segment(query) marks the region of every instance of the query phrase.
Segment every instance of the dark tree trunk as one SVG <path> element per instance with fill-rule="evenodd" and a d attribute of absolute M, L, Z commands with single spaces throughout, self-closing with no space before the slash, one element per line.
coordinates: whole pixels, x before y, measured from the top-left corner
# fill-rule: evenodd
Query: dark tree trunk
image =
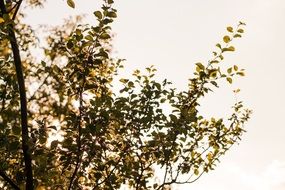
<path fill-rule="evenodd" d="M 20 53 L 18 46 L 17 41 L 14 30 L 14 26 L 10 23 L 9 28 L 10 28 L 8 32 L 10 42 L 12 49 L 14 59 L 14 63 L 16 71 L 17 79 L 19 90 L 20 97 L 21 115 L 22 143 L 22 147 L 24 158 L 25 167 L 26 183 L 26 190 L 32 190 L 34 189 L 33 182 L 32 161 L 31 157 L 31 153 L 29 145 L 29 132 L 28 127 L 27 106 L 26 91 L 25 87 L 25 83 L 23 73 L 21 60 Z M 5 5 L 4 0 L 0 0 L 0 4 L 1 12 L 2 15 L 7 13 Z M 22 1 L 21 0 L 17 2 L 19 7 Z"/>

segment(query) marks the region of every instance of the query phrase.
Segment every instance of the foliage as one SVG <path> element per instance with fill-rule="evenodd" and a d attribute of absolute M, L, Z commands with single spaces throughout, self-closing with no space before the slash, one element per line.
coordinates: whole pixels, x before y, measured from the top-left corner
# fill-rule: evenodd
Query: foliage
<path fill-rule="evenodd" d="M 113 59 L 111 55 L 112 43 L 111 24 L 117 16 L 117 11 L 113 7 L 113 0 L 104 0 L 101 10 L 95 11 L 94 15 L 98 22 L 97 26 L 81 25 L 69 19 L 64 26 L 52 28 L 43 48 L 46 57 L 40 62 L 29 52 L 40 47 L 35 31 L 28 25 L 20 22 L 24 14 L 17 13 L 22 1 L 7 1 L 1 0 L 0 30 L 0 62 L 1 66 L 0 75 L 0 155 L 0 188 L 5 189 L 34 189 L 118 189 L 126 184 L 131 189 L 168 189 L 173 184 L 193 183 L 204 173 L 212 170 L 219 159 L 231 146 L 239 140 L 244 131 L 243 125 L 249 119 L 250 111 L 243 108 L 242 102 L 237 102 L 233 107 L 233 111 L 228 120 L 220 118 L 204 118 L 199 112 L 199 100 L 219 85 L 218 81 L 224 78 L 231 84 L 235 75 L 244 76 L 244 72 L 235 65 L 223 71 L 220 65 L 225 53 L 236 50 L 231 44 L 232 40 L 242 36 L 244 23 L 240 22 L 236 28 L 228 27 L 222 43 L 217 44 L 217 51 L 213 52 L 214 57 L 205 64 L 196 62 L 194 76 L 189 81 L 189 89 L 180 92 L 172 88 L 168 80 L 160 82 L 155 79 L 156 68 L 150 66 L 144 72 L 137 70 L 133 73 L 133 78 L 120 80 L 123 87 L 117 95 L 112 90 L 113 78 L 122 67 L 122 59 Z M 24 100 L 27 100 L 28 135 L 25 136 L 23 120 Z M 30 0 L 23 6 L 43 6 L 44 1 Z M 21 55 L 20 63 L 16 61 L 17 49 L 13 49 L 13 42 L 19 46 Z M 18 63 L 22 66 L 24 78 L 22 79 L 14 67 Z M 21 92 L 20 80 L 25 81 L 26 90 Z M 75 8 L 74 0 L 67 0 L 68 6 Z M 163 172 L 163 178 L 159 179 L 155 170 Z M 168 114 L 162 108 L 170 108 L 172 113 Z M 29 171 L 33 173 L 29 182 Z M 12 38 L 15 33 L 17 38 Z M 26 160 L 30 156 L 32 160 Z M 30 162 L 31 168 L 27 167 Z"/>

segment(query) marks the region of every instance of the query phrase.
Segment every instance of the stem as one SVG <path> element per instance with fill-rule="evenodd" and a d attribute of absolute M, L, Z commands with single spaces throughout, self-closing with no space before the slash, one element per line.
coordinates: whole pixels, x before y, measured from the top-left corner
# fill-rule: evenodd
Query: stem
<path fill-rule="evenodd" d="M 20 0 L 17 2 L 17 6 L 12 18 L 12 20 L 16 20 L 15 19 L 20 7 L 23 0 Z"/>
<path fill-rule="evenodd" d="M 86 63 L 84 63 L 84 69 L 82 86 L 79 91 L 79 110 L 78 127 L 77 145 L 77 154 L 76 165 L 74 171 L 72 175 L 68 189 L 69 190 L 71 190 L 73 183 L 74 180 L 79 169 L 81 160 L 81 155 L 82 155 L 81 151 L 82 141 L 81 143 L 82 128 L 81 124 L 84 110 L 83 99 L 83 94 L 85 86 L 86 78 Z"/>
<path fill-rule="evenodd" d="M 16 190 L 20 190 L 20 188 L 6 175 L 5 172 L 1 171 L 0 170 L 0 175 L 5 181 L 9 183 L 11 187 L 12 187 Z"/>
<path fill-rule="evenodd" d="M 26 190 L 34 190 L 33 179 L 32 162 L 30 148 L 29 143 L 28 145 L 29 139 L 28 121 L 27 110 L 27 103 L 25 87 L 25 83 L 23 73 L 21 60 L 20 53 L 17 42 L 14 30 L 14 26 L 11 24 L 9 24 L 9 29 L 8 33 L 10 42 L 12 49 L 16 71 L 17 80 L 18 84 L 20 97 L 21 115 L 21 122 L 22 134 L 21 132 L 22 140 L 22 148 L 24 156 L 25 169 L 26 179 Z M 4 0 L 0 0 L 0 7 L 2 14 L 7 14 L 6 8 L 4 2 Z M 19 5 L 19 7 L 21 2 L 20 0 Z"/>
<path fill-rule="evenodd" d="M 79 122 L 78 126 L 78 130 L 77 145 L 77 154 L 76 165 L 73 173 L 71 178 L 68 190 L 71 190 L 73 183 L 74 180 L 78 171 L 80 166 L 81 156 L 81 127 L 82 129 L 81 125 L 82 111 L 82 92 L 80 92 L 80 98 L 79 103 L 80 101 L 79 110 L 80 110 L 78 122 Z"/>

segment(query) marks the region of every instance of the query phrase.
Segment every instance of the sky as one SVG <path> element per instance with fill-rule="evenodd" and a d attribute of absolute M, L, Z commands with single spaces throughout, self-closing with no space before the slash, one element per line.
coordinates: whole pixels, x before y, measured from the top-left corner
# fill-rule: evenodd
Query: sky
<path fill-rule="evenodd" d="M 175 0 L 122 0 L 115 3 L 119 16 L 112 27 L 115 34 L 114 44 L 115 55 L 126 59 L 124 75 L 129 76 L 133 70 L 137 68 L 142 69 L 153 64 L 158 70 L 157 77 L 170 79 L 178 89 L 186 89 L 188 79 L 194 70 L 195 62 L 205 62 L 211 58 L 211 53 L 215 48 L 215 44 L 221 40 L 226 31 L 226 26 L 235 26 L 240 20 L 247 24 L 243 38 L 234 41 L 236 52 L 228 54 L 222 64 L 229 65 L 235 64 L 246 70 L 246 77 L 235 80 L 233 85 L 222 84 L 220 88 L 203 100 L 201 108 L 201 112 L 209 116 L 226 116 L 235 100 L 232 90 L 240 87 L 241 91 L 238 96 L 253 112 L 252 117 L 245 127 L 247 131 L 239 144 L 234 146 L 221 160 L 216 169 L 205 175 L 195 183 L 185 186 L 175 187 L 180 190 L 192 189 L 199 190 L 253 190 L 285 190 L 285 153 L 283 145 L 285 144 L 285 125 L 283 120 L 285 112 L 285 63 L 284 59 L 285 53 L 285 0 Z M 97 9 L 100 1 L 75 0 L 76 9 L 71 9 L 66 6 L 65 1 L 49 0 L 45 8 L 41 10 L 29 10 L 27 21 L 35 26 L 42 24 L 56 25 L 61 23 L 66 16 L 82 13 L 86 14 L 86 21 L 92 23 L 92 12 Z"/>

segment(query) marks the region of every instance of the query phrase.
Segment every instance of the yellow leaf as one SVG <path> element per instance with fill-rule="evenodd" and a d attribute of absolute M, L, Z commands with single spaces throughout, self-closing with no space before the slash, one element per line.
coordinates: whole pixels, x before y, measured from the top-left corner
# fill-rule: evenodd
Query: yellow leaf
<path fill-rule="evenodd" d="M 237 72 L 237 74 L 241 76 L 245 76 L 244 72 Z"/>
<path fill-rule="evenodd" d="M 69 5 L 71 8 L 75 8 L 75 4 L 73 0 L 67 0 L 68 7 Z"/>
<path fill-rule="evenodd" d="M 227 48 L 229 49 L 227 50 L 231 51 L 235 51 L 235 47 L 231 46 Z"/>
<path fill-rule="evenodd" d="M 232 83 L 232 78 L 228 77 L 226 79 L 231 85 Z"/>
<path fill-rule="evenodd" d="M 207 156 L 207 159 L 210 161 L 212 161 L 213 156 L 212 155 L 210 152 Z"/>
<path fill-rule="evenodd" d="M 242 29 L 238 29 L 237 32 L 242 33 L 244 33 L 244 30 Z"/>
<path fill-rule="evenodd" d="M 228 28 L 227 26 L 227 31 L 232 33 L 233 31 L 233 29 L 230 25 Z"/>
<path fill-rule="evenodd" d="M 195 169 L 194 172 L 195 175 L 199 175 L 199 170 L 197 169 Z"/>
<path fill-rule="evenodd" d="M 197 66 L 202 70 L 206 69 L 205 68 L 205 66 L 201 63 L 196 63 Z"/>
<path fill-rule="evenodd" d="M 223 37 L 223 41 L 226 43 L 229 43 L 230 41 L 230 37 L 226 35 L 226 36 Z"/>
<path fill-rule="evenodd" d="M 237 89 L 232 91 L 235 93 L 239 93 L 240 91 L 240 89 Z"/>
<path fill-rule="evenodd" d="M 1 17 L 0 18 L 0 24 L 4 22 L 6 21 Z"/>
<path fill-rule="evenodd" d="M 36 189 L 37 190 L 46 190 L 46 188 L 45 187 L 40 185 L 41 186 L 37 186 Z"/>

